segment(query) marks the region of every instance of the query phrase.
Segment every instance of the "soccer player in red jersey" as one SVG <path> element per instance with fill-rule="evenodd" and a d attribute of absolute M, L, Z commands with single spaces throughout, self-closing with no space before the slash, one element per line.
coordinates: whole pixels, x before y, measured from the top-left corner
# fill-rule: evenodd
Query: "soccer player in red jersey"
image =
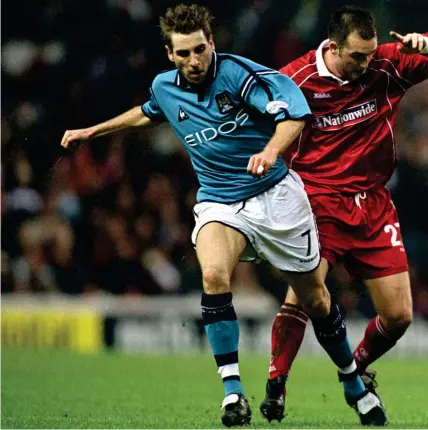
<path fill-rule="evenodd" d="M 279 70 L 293 79 L 303 92 L 310 106 L 314 119 L 312 123 L 308 123 L 285 157 L 287 164 L 299 174 L 303 180 L 317 221 L 322 255 L 321 266 L 324 277 L 336 262 L 342 261 L 350 274 L 364 281 L 378 315 L 369 322 L 363 338 L 353 353 L 357 367 L 348 375 L 339 372 L 339 379 L 346 384 L 346 378 L 355 373 L 362 375 L 367 388 L 376 395 L 374 376 L 366 367 L 391 349 L 405 332 L 412 320 L 412 301 L 406 254 L 402 241 L 398 217 L 389 192 L 385 185 L 393 172 L 395 161 L 394 128 L 399 102 L 408 88 L 428 78 L 428 36 L 412 32 L 403 36 L 393 32 L 389 33 L 397 42 L 378 45 L 375 23 L 371 13 L 356 7 L 346 6 L 333 13 L 328 29 L 328 38 L 319 47 Z M 259 409 L 268 420 L 283 418 L 285 407 L 285 384 L 289 371 L 303 340 L 308 317 L 290 287 L 285 301 L 273 323 L 270 367 L 265 399 Z"/>

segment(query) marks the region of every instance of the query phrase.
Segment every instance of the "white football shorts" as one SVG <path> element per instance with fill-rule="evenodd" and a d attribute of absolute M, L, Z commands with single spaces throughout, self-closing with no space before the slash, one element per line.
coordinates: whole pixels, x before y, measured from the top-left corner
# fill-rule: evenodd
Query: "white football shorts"
<path fill-rule="evenodd" d="M 242 261 L 267 261 L 280 270 L 294 272 L 309 272 L 315 270 L 320 262 L 320 252 L 318 234 L 314 216 L 301 179 L 296 172 L 290 170 L 286 177 L 276 185 L 263 193 L 244 201 L 231 204 L 226 204 L 214 202 L 201 202 L 194 206 L 195 227 L 192 233 L 192 241 L 195 246 L 197 236 L 201 228 L 205 225 L 212 222 L 218 222 L 240 231 L 247 239 L 248 244 L 240 259 Z"/>

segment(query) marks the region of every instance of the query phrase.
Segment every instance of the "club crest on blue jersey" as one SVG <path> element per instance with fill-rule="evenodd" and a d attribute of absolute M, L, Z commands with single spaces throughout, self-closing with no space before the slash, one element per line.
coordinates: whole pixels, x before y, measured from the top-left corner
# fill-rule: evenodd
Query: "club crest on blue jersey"
<path fill-rule="evenodd" d="M 234 108 L 235 106 L 230 95 L 227 91 L 226 91 L 216 95 L 215 97 L 219 110 L 221 114 L 224 114 L 228 112 Z"/>
<path fill-rule="evenodd" d="M 181 122 L 185 120 L 189 119 L 189 117 L 186 113 L 182 108 L 183 107 L 179 106 L 178 119 L 179 122 Z"/>

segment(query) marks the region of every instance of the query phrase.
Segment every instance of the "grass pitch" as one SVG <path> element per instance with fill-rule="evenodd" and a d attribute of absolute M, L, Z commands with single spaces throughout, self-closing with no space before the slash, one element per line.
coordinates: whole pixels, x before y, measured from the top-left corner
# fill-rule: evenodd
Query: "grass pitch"
<path fill-rule="evenodd" d="M 2 428 L 219 428 L 223 428 L 220 422 L 220 405 L 223 395 L 223 388 L 213 358 L 209 356 L 153 356 L 141 355 L 129 356 L 107 353 L 96 355 L 81 355 L 67 352 L 2 349 Z M 267 374 L 267 358 L 243 355 L 241 359 L 241 374 L 253 413 L 252 428 L 357 428 L 359 423 L 358 417 L 345 403 L 340 385 L 337 381 L 334 366 L 325 358 L 298 358 L 288 383 L 287 416 L 281 424 L 264 422 L 258 408 L 264 394 L 264 387 Z M 382 396 L 387 407 L 390 421 L 388 428 L 428 428 L 428 366 L 425 360 L 383 359 L 374 367 L 379 373 L 378 379 Z"/>

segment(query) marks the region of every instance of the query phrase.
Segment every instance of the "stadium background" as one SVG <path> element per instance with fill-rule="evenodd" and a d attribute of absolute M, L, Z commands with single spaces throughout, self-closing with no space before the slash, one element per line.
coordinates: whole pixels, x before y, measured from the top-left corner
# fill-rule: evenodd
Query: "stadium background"
<path fill-rule="evenodd" d="M 25 352 L 8 352 L 18 347 L 54 350 L 97 351 L 110 347 L 116 351 L 160 352 L 189 352 L 195 356 L 207 347 L 199 315 L 200 275 L 190 239 L 197 183 L 184 149 L 166 124 L 149 131 L 97 139 L 70 156 L 58 145 L 65 129 L 82 128 L 107 119 L 147 100 L 150 83 L 158 72 L 170 67 L 159 35 L 158 18 L 167 7 L 180 2 L 137 0 L 21 0 L 2 3 L 2 224 L 1 277 L 2 299 L 2 342 L 5 360 L 26 367 Z M 401 220 L 401 228 L 409 258 L 416 322 L 392 355 L 424 356 L 428 354 L 428 108 L 428 81 L 410 90 L 402 102 L 395 131 L 399 165 L 389 183 Z M 199 1 L 209 7 L 215 17 L 214 32 L 217 51 L 237 53 L 277 69 L 318 45 L 325 37 L 329 13 L 347 2 L 336 0 L 244 0 L 223 2 Z M 238 313 L 242 321 L 241 343 L 243 351 L 268 356 L 270 324 L 287 289 L 278 272 L 266 265 L 240 264 L 232 281 Z M 373 11 L 377 19 L 380 43 L 389 41 L 388 31 L 427 31 L 428 4 L 423 1 L 363 1 L 354 2 Z M 350 279 L 342 267 L 337 267 L 327 282 L 348 314 L 351 342 L 356 345 L 373 310 L 361 284 Z M 309 329 L 303 351 L 326 359 Z M 11 396 L 7 405 L 16 404 L 17 398 Z"/>

